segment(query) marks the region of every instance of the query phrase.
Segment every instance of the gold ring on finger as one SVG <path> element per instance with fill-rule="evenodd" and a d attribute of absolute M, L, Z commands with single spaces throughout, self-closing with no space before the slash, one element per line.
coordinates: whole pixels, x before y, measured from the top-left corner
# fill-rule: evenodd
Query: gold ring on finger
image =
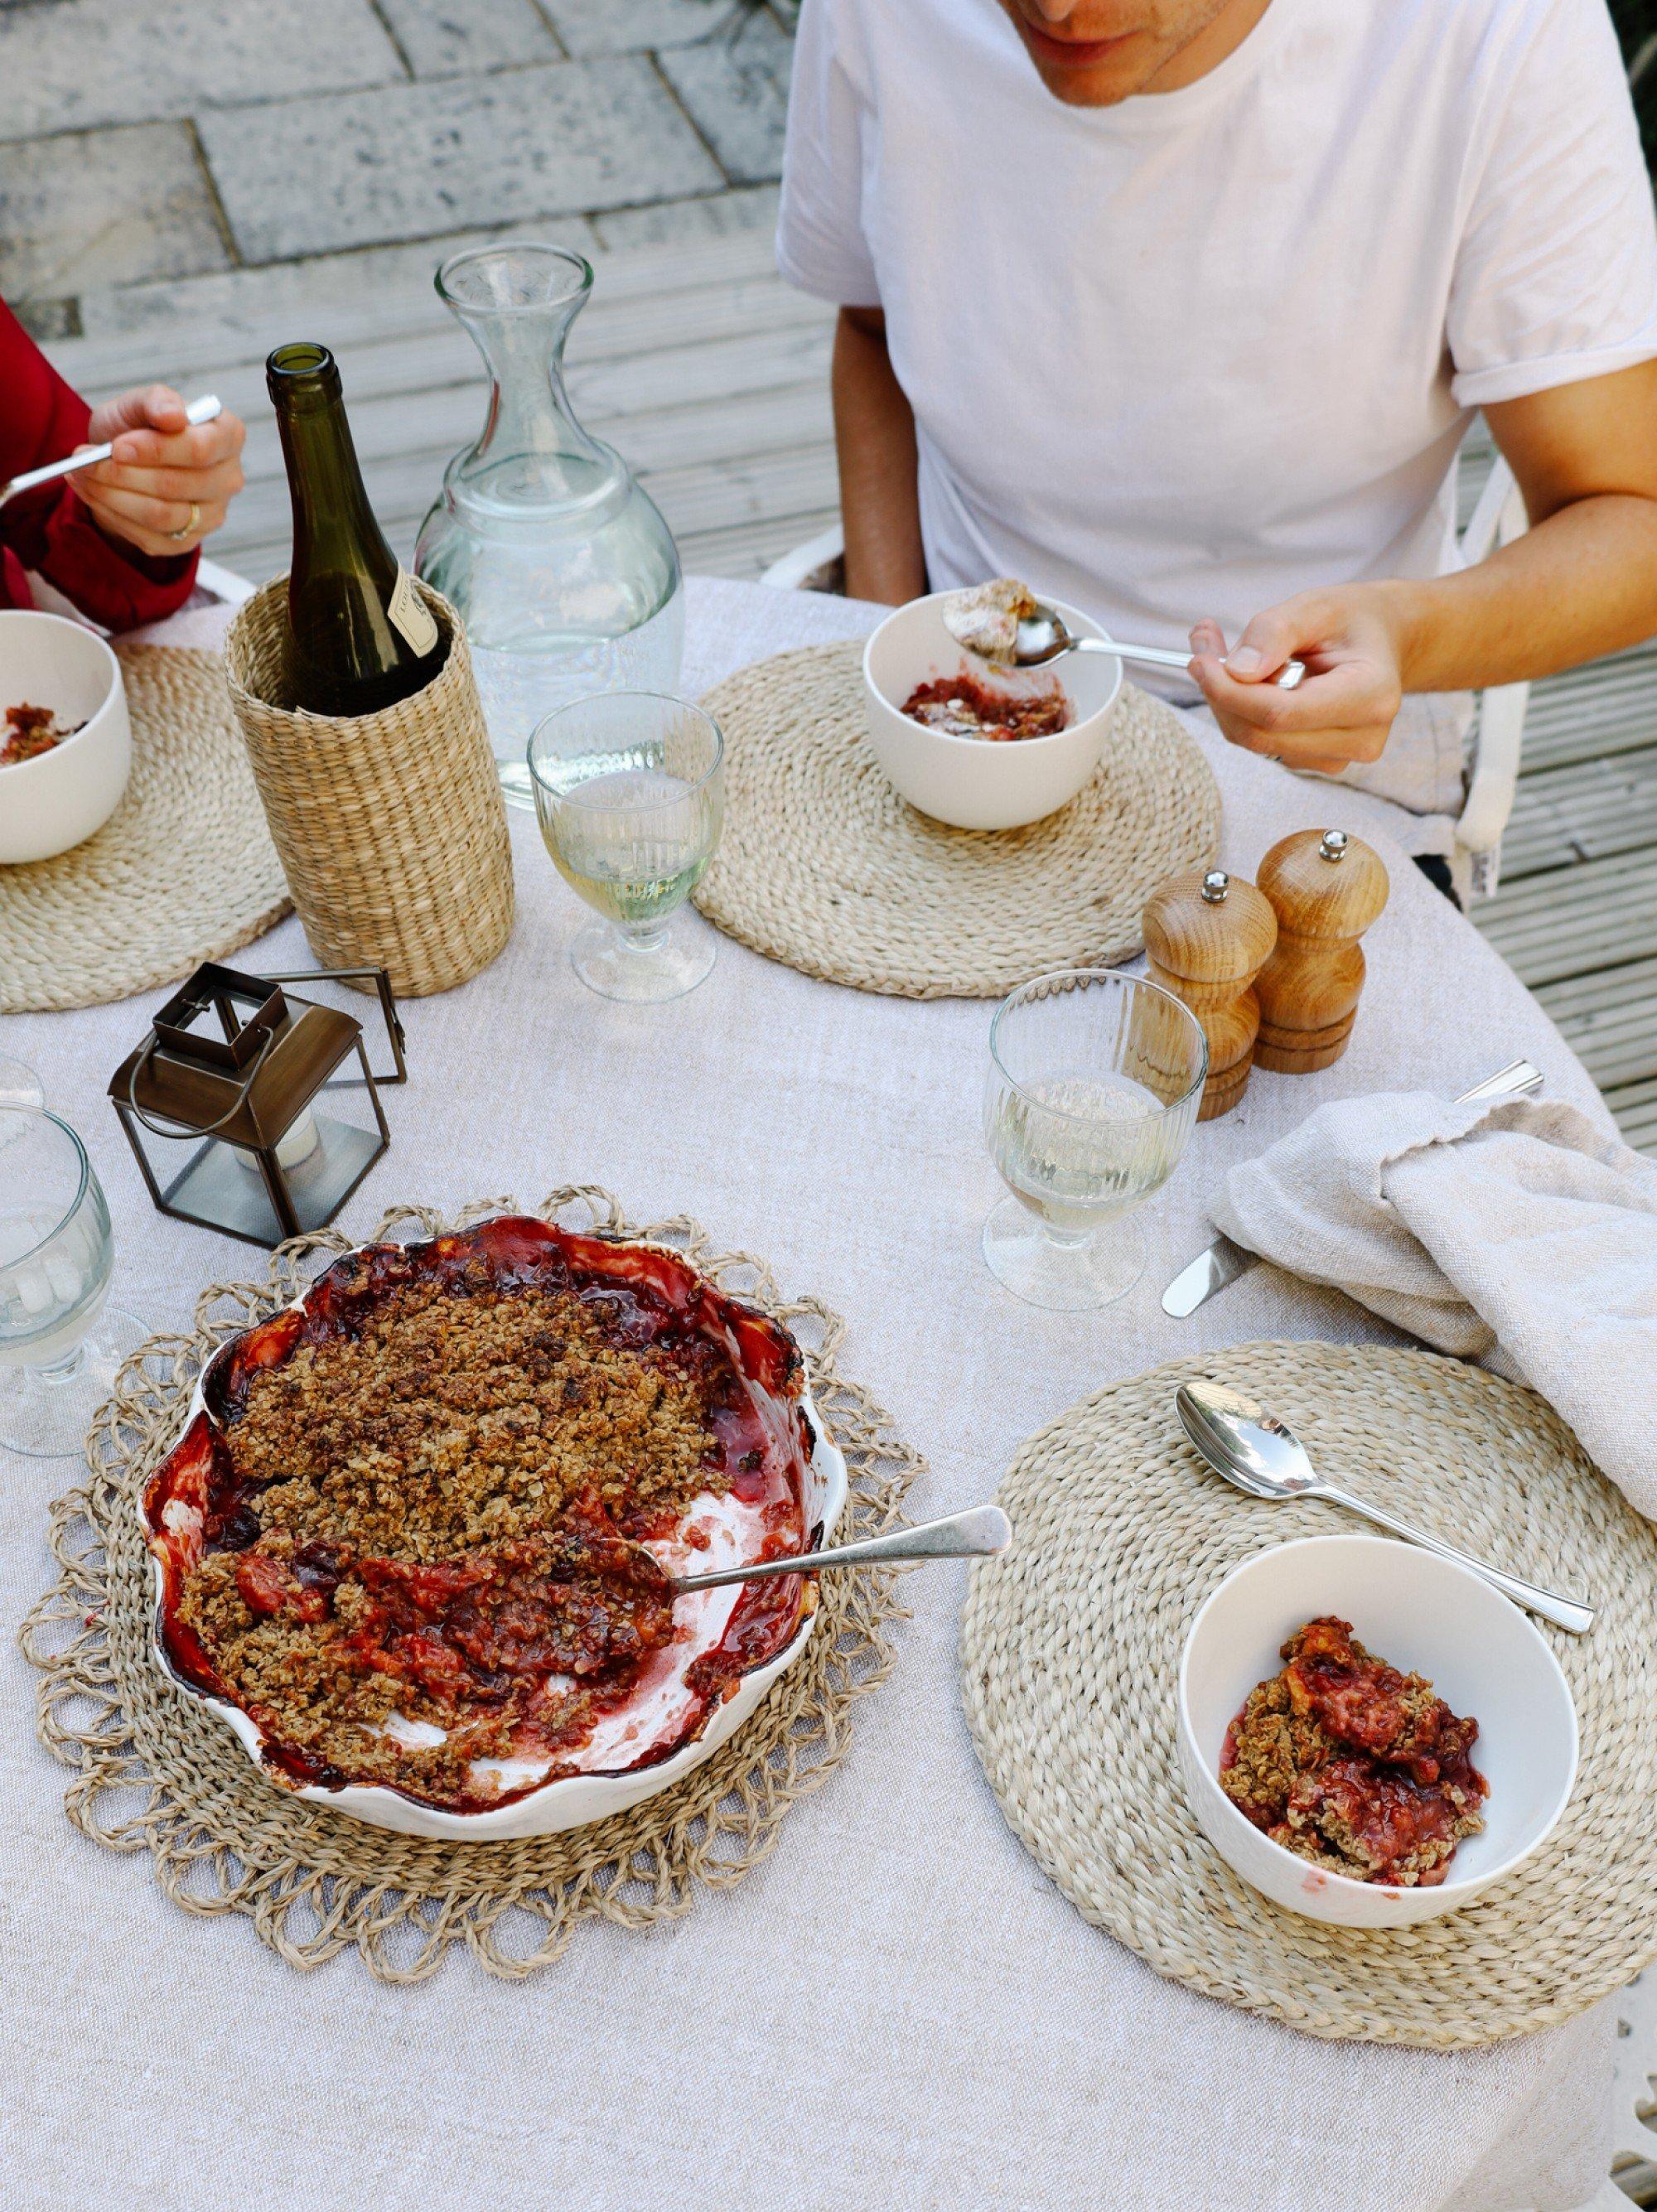
<path fill-rule="evenodd" d="M 196 501 L 191 501 L 187 522 L 184 527 L 169 534 L 170 538 L 176 542 L 184 542 L 193 538 L 198 532 L 201 518 L 201 508 Z"/>

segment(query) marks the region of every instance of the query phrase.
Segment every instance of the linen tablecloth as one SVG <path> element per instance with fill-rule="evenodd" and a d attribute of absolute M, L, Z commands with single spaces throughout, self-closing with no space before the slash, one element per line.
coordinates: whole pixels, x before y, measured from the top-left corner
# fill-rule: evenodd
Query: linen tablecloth
<path fill-rule="evenodd" d="M 1613 2014 L 1604 2004 L 1558 2031 L 1452 2057 L 1316 2042 L 1171 1985 L 1077 1917 L 1011 1838 L 972 1753 L 955 1683 L 961 1569 L 912 1575 L 895 1675 L 857 1709 L 854 1747 L 823 1790 L 796 1808 L 762 1870 L 647 1936 L 586 1923 L 561 1961 L 520 1985 L 493 1983 L 454 1951 L 432 1981 L 406 1990 L 375 1984 L 349 1954 L 307 1978 L 282 1965 L 240 1919 L 191 1920 L 159 1895 L 143 1854 L 117 1857 L 71 1831 L 60 1807 L 64 1776 L 33 1737 L 33 1675 L 6 1638 L 0 1755 L 0 2001 L 8 2014 L 0 2131 L 7 2203 L 67 2212 L 100 2203 L 200 2212 L 253 2203 L 319 2212 L 454 2202 L 605 2212 L 997 2207 L 1376 2212 L 1556 2212 L 1589 2196 L 1605 2166 Z M 410 1082 L 385 1094 L 393 1141 L 340 1224 L 360 1234 L 394 1200 L 436 1203 L 598 1181 L 642 1219 L 693 1212 L 721 1243 L 767 1255 L 786 1290 L 817 1291 L 848 1319 L 844 1371 L 871 1386 L 932 1463 L 910 1509 L 940 1513 L 988 1497 L 1017 1443 L 1091 1389 L 1186 1352 L 1260 1336 L 1398 1341 L 1356 1305 L 1260 1268 L 1182 1324 L 1162 1314 L 1162 1285 L 1208 1238 L 1205 1202 L 1223 1174 L 1329 1097 L 1409 1084 L 1455 1092 L 1522 1052 L 1545 1068 L 1550 1091 L 1611 1126 L 1587 1074 L 1508 968 L 1388 841 L 1383 805 L 1291 777 L 1203 733 L 1224 793 L 1223 863 L 1246 875 L 1279 835 L 1338 820 L 1377 842 L 1393 872 L 1392 902 L 1365 941 L 1371 974 L 1350 1050 L 1308 1079 L 1256 1078 L 1240 1110 L 1197 1131 L 1182 1169 L 1143 1215 L 1151 1261 L 1138 1288 L 1102 1315 L 1054 1316 L 1012 1303 L 983 1267 L 979 1224 L 998 1190 L 978 1127 L 990 1006 L 879 999 L 813 981 L 723 941 L 712 979 L 676 1006 L 623 1008 L 586 993 L 564 957 L 585 912 L 553 871 L 529 817 L 513 817 L 519 921 L 507 953 L 465 989 L 405 1006 Z M 0 1024 L 85 1139 L 110 1197 L 118 1249 L 115 1296 L 157 1328 L 184 1323 L 203 1281 L 261 1272 L 259 1254 L 153 1211 L 104 1091 L 161 994 L 102 1009 Z M 692 586 L 685 687 L 691 693 L 765 653 L 865 630 L 874 611 L 811 596 L 711 582 Z M 49 1579 L 45 1508 L 77 1475 L 73 1462 L 0 1465 L 0 1606 L 13 1627 Z M 293 921 L 238 957 L 254 969 L 307 964 Z M 200 643 L 222 627 L 220 613 L 187 615 L 157 635 Z"/>

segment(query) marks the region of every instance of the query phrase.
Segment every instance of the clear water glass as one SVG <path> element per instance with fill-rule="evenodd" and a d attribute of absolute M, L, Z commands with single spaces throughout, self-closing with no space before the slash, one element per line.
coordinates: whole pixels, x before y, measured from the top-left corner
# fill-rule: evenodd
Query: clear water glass
<path fill-rule="evenodd" d="M 716 938 L 707 926 L 692 924 L 679 914 L 717 848 L 723 822 L 723 740 L 716 723 L 701 708 L 664 694 L 617 691 L 570 704 L 549 715 L 535 731 L 528 750 L 529 769 L 542 836 L 561 876 L 603 919 L 580 932 L 571 948 L 572 966 L 587 987 L 605 997 L 637 1003 L 681 997 L 705 979 L 716 961 Z"/>
<path fill-rule="evenodd" d="M 1131 1289 L 1144 1266 L 1144 1233 L 1130 1216 L 1174 1171 L 1194 1127 L 1207 1071 L 1207 1043 L 1196 1018 L 1173 995 L 1155 984 L 1108 969 L 1077 969 L 1044 975 L 1010 994 L 992 1020 L 984 1125 L 991 1155 L 1010 1194 L 992 1210 L 982 1231 L 985 1258 L 998 1281 L 1024 1302 L 1053 1310 L 1081 1311 L 1103 1307 Z"/>
<path fill-rule="evenodd" d="M 0 1107 L 21 1106 L 39 1109 L 45 1103 L 44 1087 L 36 1072 L 27 1063 L 10 1054 L 0 1051 Z"/>
<path fill-rule="evenodd" d="M 479 437 L 449 462 L 441 493 L 422 525 L 415 557 L 416 573 L 446 595 L 463 617 L 492 748 L 507 799 L 526 807 L 533 803 L 525 751 L 535 724 L 555 707 L 610 688 L 670 690 L 678 680 L 683 640 L 683 596 L 679 558 L 665 520 L 615 449 L 587 432 L 575 415 L 564 383 L 563 353 L 572 326 L 593 288 L 593 270 L 580 253 L 548 243 L 512 241 L 461 252 L 443 262 L 435 279 L 439 296 L 478 347 L 489 376 L 489 401 Z"/>
<path fill-rule="evenodd" d="M 41 1108 L 0 1105 L 0 1445 L 30 1456 L 68 1456 L 79 1453 L 93 1414 L 109 1393 L 118 1368 L 142 1340 L 143 1328 L 132 1316 L 106 1306 L 114 1257 L 106 1199 L 80 1139 L 68 1123 Z"/>

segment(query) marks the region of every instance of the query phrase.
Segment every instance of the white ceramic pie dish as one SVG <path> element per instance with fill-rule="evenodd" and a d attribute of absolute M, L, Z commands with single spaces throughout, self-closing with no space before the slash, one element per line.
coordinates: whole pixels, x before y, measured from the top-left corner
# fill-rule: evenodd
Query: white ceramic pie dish
<path fill-rule="evenodd" d="M 952 826 L 980 830 L 1005 830 L 1035 821 L 1066 805 L 1086 786 L 1096 770 L 1122 684 L 1122 663 L 1112 655 L 1074 653 L 1047 669 L 1009 672 L 992 668 L 961 647 L 944 625 L 941 610 L 949 593 L 934 593 L 908 603 L 889 616 L 870 636 L 863 660 L 868 738 L 880 766 L 900 793 L 921 812 Z M 1045 736 L 1005 742 L 960 737 L 917 723 L 901 712 L 903 703 L 921 683 L 964 672 L 994 693 L 1029 695 L 1063 687 L 1076 715 L 1069 727 Z M 1048 599 L 1074 635 L 1103 640 L 1108 634 L 1078 609 Z"/>
<path fill-rule="evenodd" d="M 173 1684 L 222 1721 L 240 1741 L 253 1763 L 273 1784 L 300 1799 L 398 1832 L 446 1839 L 502 1840 L 557 1832 L 620 1814 L 670 1788 L 707 1759 L 751 1716 L 772 1685 L 801 1656 L 816 1624 L 815 1588 L 808 1582 L 804 1610 L 789 1641 L 772 1656 L 743 1674 L 691 1737 L 669 1755 L 646 1765 L 560 1776 L 496 1805 L 476 1810 L 452 1810 L 426 1803 L 385 1784 L 351 1783 L 337 1787 L 291 1783 L 264 1759 L 264 1736 L 242 1708 L 189 1680 L 172 1662 L 165 1640 L 166 1573 L 152 1547 L 151 1566 L 156 1599 L 151 1643 L 157 1664 Z M 845 1507 L 849 1486 L 846 1461 L 827 1432 L 804 1376 L 797 1404 L 810 1431 L 813 1449 L 806 1464 L 805 1524 L 828 1542 Z M 175 1453 L 200 1415 L 212 1420 L 204 1388 L 215 1362 L 209 1362 L 197 1382 Z M 735 1600 L 738 1588 L 697 1593 L 679 1605 Z M 288 1310 L 303 1308 L 313 1285 L 309 1285 Z M 146 1538 L 156 1532 L 141 1510 Z M 359 1247 L 343 1261 L 373 1248 Z"/>
<path fill-rule="evenodd" d="M 114 811 L 129 780 L 131 754 L 130 719 L 118 659 L 104 639 L 79 623 L 38 610 L 0 610 L 0 731 L 6 707 L 29 702 L 51 709 L 60 724 L 84 724 L 73 735 L 33 759 L 0 766 L 0 866 L 49 859 L 82 842 L 102 827 Z"/>
<path fill-rule="evenodd" d="M 1235 1871 L 1282 1908 L 1352 1929 L 1399 1928 L 1458 1910 L 1508 1875 L 1543 1844 L 1563 1814 L 1576 1777 L 1579 1733 L 1570 1688 L 1543 1637 L 1516 1607 L 1469 1571 L 1399 1540 L 1364 1535 L 1339 1535 L 1290 1540 L 1244 1561 L 1219 1583 L 1192 1621 L 1179 1672 L 1178 1747 L 1188 1800 L 1202 1831 Z M 1218 1778 L 1227 1728 L 1256 1685 L 1280 1671 L 1279 1646 L 1307 1620 L 1332 1613 L 1350 1622 L 1357 1639 L 1392 1666 L 1425 1675 L 1456 1714 L 1474 1716 L 1480 1728 L 1471 1757 L 1490 1784 L 1483 1831 L 1460 1844 L 1439 1887 L 1386 1887 L 1321 1869 L 1288 1850 L 1253 1825 L 1226 1794 Z"/>

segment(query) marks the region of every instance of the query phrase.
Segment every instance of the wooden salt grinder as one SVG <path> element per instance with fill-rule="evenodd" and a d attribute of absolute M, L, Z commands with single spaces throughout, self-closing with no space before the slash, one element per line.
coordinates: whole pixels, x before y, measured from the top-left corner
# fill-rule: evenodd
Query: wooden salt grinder
<path fill-rule="evenodd" d="M 1367 969 L 1358 939 L 1384 909 L 1390 889 L 1386 867 L 1371 848 L 1342 830 L 1302 830 L 1282 840 L 1267 853 L 1259 867 L 1259 885 L 1276 911 L 1278 930 L 1276 949 L 1257 980 L 1260 1021 L 1254 1064 L 1275 1073 L 1306 1073 L 1326 1067 L 1340 1057 L 1350 1038 Z"/>
<path fill-rule="evenodd" d="M 1153 893 L 1142 918 L 1150 978 L 1181 999 L 1197 1017 L 1208 1040 L 1211 1061 L 1198 1119 L 1213 1119 L 1235 1106 L 1247 1084 L 1260 1014 L 1251 984 L 1273 948 L 1278 927 L 1271 905 L 1256 888 L 1217 869 L 1188 871 L 1168 880 Z"/>

